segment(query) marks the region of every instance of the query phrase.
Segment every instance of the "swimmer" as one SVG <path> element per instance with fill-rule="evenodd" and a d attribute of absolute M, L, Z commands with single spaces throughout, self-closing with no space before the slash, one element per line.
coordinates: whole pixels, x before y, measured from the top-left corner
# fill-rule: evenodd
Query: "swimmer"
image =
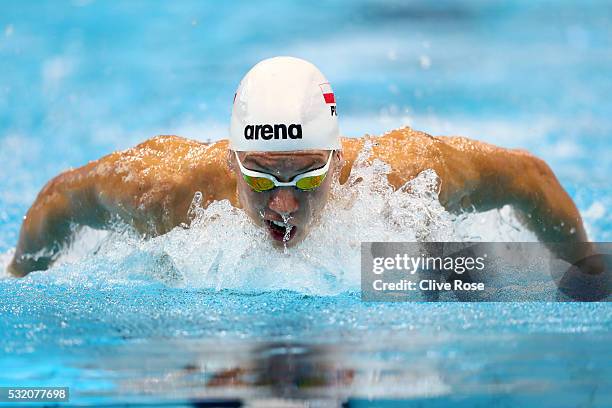
<path fill-rule="evenodd" d="M 109 228 L 118 219 L 146 237 L 163 234 L 178 226 L 189 226 L 189 209 L 196 192 L 201 192 L 203 207 L 217 200 L 229 200 L 234 207 L 242 208 L 255 224 L 267 230 L 269 238 L 280 248 L 291 247 L 308 238 L 309 230 L 328 201 L 332 183 L 345 183 L 357 156 L 366 141 L 373 141 L 371 160 L 378 158 L 392 167 L 387 179 L 396 190 L 426 169 L 433 169 L 439 177 L 439 200 L 448 211 L 458 213 L 468 210 L 484 211 L 510 204 L 516 209 L 528 227 L 544 242 L 585 242 L 587 238 L 579 212 L 546 163 L 523 150 L 510 150 L 461 137 L 436 137 L 408 128 L 397 129 L 379 137 L 340 138 L 335 98 L 331 86 L 320 71 L 311 63 L 293 57 L 276 57 L 259 62 L 243 78 L 234 96 L 229 138 L 212 143 L 204 143 L 175 136 L 158 136 L 127 150 L 110 154 L 86 165 L 60 174 L 45 185 L 24 218 L 14 256 L 8 268 L 14 276 L 24 276 L 32 271 L 47 269 L 71 239 L 76 227 L 87 226 L 97 229 Z"/>

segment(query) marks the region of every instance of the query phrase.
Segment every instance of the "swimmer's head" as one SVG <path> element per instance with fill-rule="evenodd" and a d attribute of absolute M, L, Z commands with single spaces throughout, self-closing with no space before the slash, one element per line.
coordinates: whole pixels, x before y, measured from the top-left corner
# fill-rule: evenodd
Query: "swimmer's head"
<path fill-rule="evenodd" d="M 243 78 L 235 94 L 230 129 L 230 163 L 236 174 L 238 195 L 242 207 L 254 222 L 268 230 L 273 241 L 280 246 L 290 246 L 298 242 L 306 236 L 313 221 L 325 206 L 334 177 L 341 166 L 342 158 L 335 99 L 331 86 L 323 75 L 313 64 L 297 58 L 287 57 L 276 57 L 259 62 Z"/>
<path fill-rule="evenodd" d="M 268 152 L 310 150 L 340 150 L 340 140 L 335 99 L 331 86 L 324 76 L 313 64 L 301 59 L 290 57 L 275 57 L 260 62 L 251 69 L 242 80 L 235 94 L 230 127 L 230 149 L 237 151 L 253 151 Z"/>

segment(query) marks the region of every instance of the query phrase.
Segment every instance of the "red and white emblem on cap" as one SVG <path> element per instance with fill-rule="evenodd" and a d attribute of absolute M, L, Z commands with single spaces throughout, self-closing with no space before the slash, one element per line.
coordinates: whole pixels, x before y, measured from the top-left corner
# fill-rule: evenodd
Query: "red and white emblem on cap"
<path fill-rule="evenodd" d="M 323 94 L 324 99 L 327 104 L 335 104 L 335 99 L 333 91 L 330 84 L 328 83 L 324 83 L 319 85 Z"/>
<path fill-rule="evenodd" d="M 327 104 L 331 109 L 331 116 L 337 116 L 336 105 L 335 97 L 331 86 L 329 83 L 323 83 L 318 85 L 320 86 L 326 105 Z"/>

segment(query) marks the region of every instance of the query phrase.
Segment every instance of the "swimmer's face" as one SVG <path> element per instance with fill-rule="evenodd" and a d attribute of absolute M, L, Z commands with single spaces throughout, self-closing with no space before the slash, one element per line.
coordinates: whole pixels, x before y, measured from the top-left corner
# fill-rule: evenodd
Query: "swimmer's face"
<path fill-rule="evenodd" d="M 335 172 L 340 168 L 342 160 L 341 152 L 334 152 L 326 177 L 320 186 L 310 191 L 303 191 L 295 187 L 277 187 L 271 190 L 259 192 L 253 190 L 244 179 L 236 160 L 234 152 L 230 152 L 230 164 L 236 173 L 238 195 L 242 207 L 255 224 L 266 229 L 274 244 L 280 247 L 294 245 L 302 240 L 309 232 L 311 226 L 317 219 L 328 199 Z M 238 156 L 243 166 L 248 169 L 273 175 L 281 182 L 291 181 L 297 176 L 309 171 L 321 168 L 326 164 L 330 151 L 326 150 L 306 150 L 304 151 L 278 152 L 239 152 Z"/>

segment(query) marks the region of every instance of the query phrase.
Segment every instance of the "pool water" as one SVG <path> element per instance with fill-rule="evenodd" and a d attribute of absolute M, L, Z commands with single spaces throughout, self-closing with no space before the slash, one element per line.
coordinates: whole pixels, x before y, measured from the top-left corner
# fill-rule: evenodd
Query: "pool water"
<path fill-rule="evenodd" d="M 279 54 L 307 58 L 319 66 L 335 89 L 343 135 L 378 134 L 405 125 L 434 134 L 463 135 L 507 147 L 526 149 L 547 160 L 580 209 L 591 240 L 612 241 L 612 159 L 612 80 L 612 9 L 607 2 L 458 2 L 340 1 L 315 9 L 305 3 L 276 1 L 239 5 L 206 2 L 103 2 L 78 0 L 2 3 L 0 11 L 0 386 L 70 386 L 72 403 L 97 406 L 129 402 L 142 405 L 203 406 L 212 400 L 230 405 L 282 406 L 309 402 L 321 406 L 422 406 L 473 405 L 612 406 L 611 309 L 608 303 L 363 303 L 359 295 L 359 242 L 379 240 L 534 240 L 517 222 L 510 209 L 456 218 L 445 212 L 429 191 L 431 173 L 419 176 L 411 193 L 395 193 L 385 188 L 384 165 L 358 169 L 365 181 L 355 192 L 339 186 L 313 238 L 291 252 L 273 252 L 242 214 L 222 202 L 200 211 L 193 228 L 144 241 L 125 230 L 107 234 L 86 230 L 53 268 L 18 280 L 7 277 L 4 268 L 16 243 L 22 217 L 44 183 L 59 172 L 159 134 L 176 134 L 201 140 L 215 140 L 226 136 L 232 97 L 240 78 L 256 61 Z"/>

